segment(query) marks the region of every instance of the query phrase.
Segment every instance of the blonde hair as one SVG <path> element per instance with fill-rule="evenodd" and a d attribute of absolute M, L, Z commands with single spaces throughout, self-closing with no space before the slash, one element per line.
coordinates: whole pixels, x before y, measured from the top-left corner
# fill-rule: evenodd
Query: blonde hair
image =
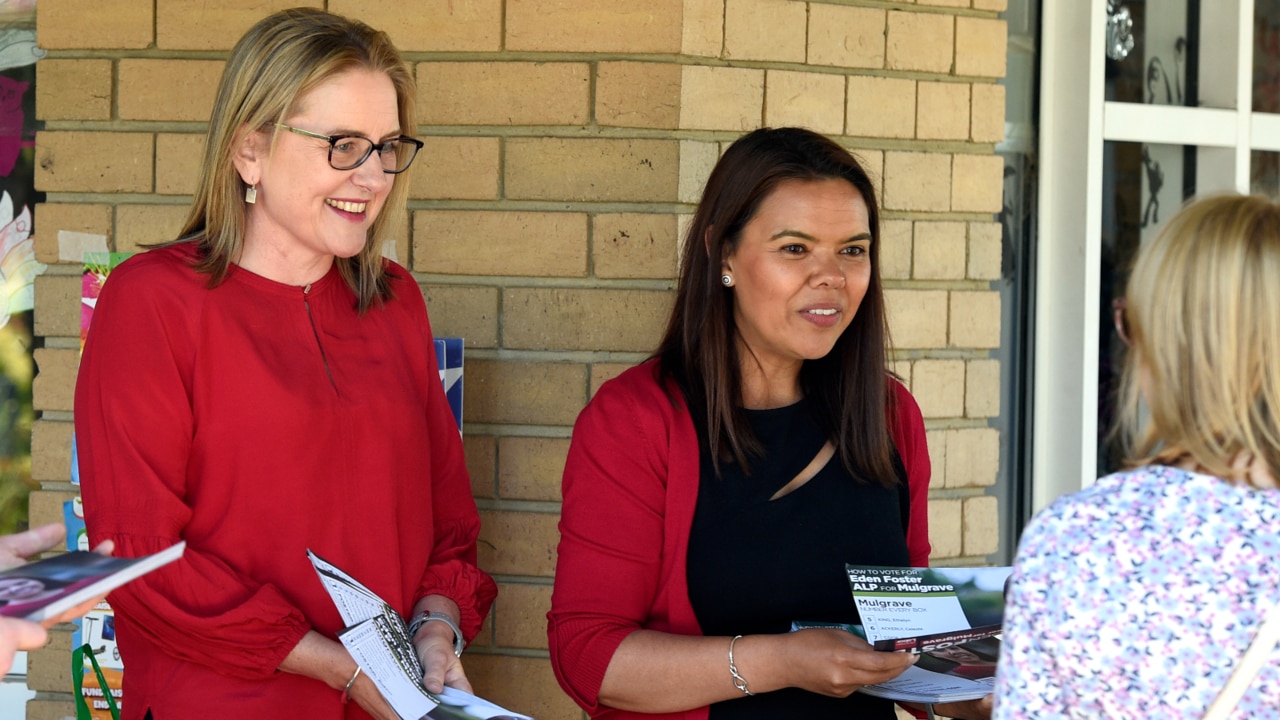
<path fill-rule="evenodd" d="M 1248 483 L 1248 469 L 1239 460 L 1257 462 L 1275 478 L 1280 475 L 1280 204 L 1262 197 L 1222 196 L 1193 202 L 1172 218 L 1156 240 L 1140 251 L 1127 288 L 1127 312 L 1132 345 L 1122 382 L 1124 405 L 1120 426 L 1130 443 L 1131 464 L 1174 464 L 1188 458 L 1210 474 Z M 1151 417 L 1144 423 L 1139 412 L 1139 397 L 1145 400 Z"/>
<path fill-rule="evenodd" d="M 298 98 L 336 74 L 358 68 L 387 74 L 396 90 L 401 133 L 412 134 L 416 127 L 413 77 L 388 35 L 357 21 L 312 8 L 295 8 L 276 13 L 258 22 L 237 42 L 224 69 L 210 120 L 202 168 L 191 208 L 177 241 L 196 241 L 202 253 L 195 269 L 210 275 L 210 287 L 222 283 L 243 246 L 246 215 L 244 196 L 247 187 L 233 165 L 233 157 L 246 130 L 252 131 L 284 120 L 295 108 Z M 382 212 L 371 225 L 364 248 L 356 256 L 334 260 L 342 277 L 356 295 L 360 312 L 392 296 L 380 253 L 388 231 L 403 210 L 409 185 L 397 176 Z"/>

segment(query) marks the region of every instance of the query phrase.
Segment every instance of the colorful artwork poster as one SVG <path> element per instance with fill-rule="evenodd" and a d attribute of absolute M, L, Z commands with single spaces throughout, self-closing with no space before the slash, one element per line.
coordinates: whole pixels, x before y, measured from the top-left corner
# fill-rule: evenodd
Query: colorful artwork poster
<path fill-rule="evenodd" d="M 123 667 L 116 642 L 114 612 L 104 600 L 78 622 L 72 637 L 72 647 L 77 648 L 88 643 L 101 669 L 107 687 L 103 688 L 87 657 L 82 662 L 83 668 L 72 668 L 73 672 L 83 673 L 80 689 L 90 713 L 91 720 L 113 720 L 105 694 L 109 692 L 118 706 L 123 707 L 123 693 L 122 689 Z"/>
<path fill-rule="evenodd" d="M 434 343 L 440 377 L 452 412 L 461 435 L 463 424 L 463 357 L 464 339 L 456 338 L 435 338 Z"/>
<path fill-rule="evenodd" d="M 82 352 L 98 297 L 111 271 L 132 254 L 130 253 L 85 253 L 83 257 L 82 294 L 80 336 L 80 348 Z"/>

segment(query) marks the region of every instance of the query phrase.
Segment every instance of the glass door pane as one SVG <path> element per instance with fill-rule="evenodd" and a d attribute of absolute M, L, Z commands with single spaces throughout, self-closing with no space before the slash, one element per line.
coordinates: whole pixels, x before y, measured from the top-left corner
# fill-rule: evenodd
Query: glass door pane
<path fill-rule="evenodd" d="M 1108 18 L 1120 18 L 1126 10 L 1132 23 L 1133 48 L 1123 59 L 1116 59 L 1112 51 L 1107 60 L 1108 100 L 1133 103 L 1192 106 L 1198 105 L 1197 77 L 1200 18 L 1200 0 L 1114 0 L 1108 3 Z"/>

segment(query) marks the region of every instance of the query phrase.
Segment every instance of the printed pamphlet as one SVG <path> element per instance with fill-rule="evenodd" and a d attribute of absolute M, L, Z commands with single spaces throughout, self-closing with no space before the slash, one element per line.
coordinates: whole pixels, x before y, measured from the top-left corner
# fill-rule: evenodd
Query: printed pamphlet
<path fill-rule="evenodd" d="M 375 684 L 387 702 L 403 720 L 490 720 L 533 720 L 528 716 L 517 714 L 463 691 L 448 687 L 441 693 L 431 693 L 422 684 L 424 671 L 418 659 L 404 619 L 387 603 L 354 578 L 309 550 L 307 555 L 347 626 L 338 637 L 363 671 Z"/>
<path fill-rule="evenodd" d="M 860 692 L 889 699 L 925 703 L 940 703 L 981 698 L 993 692 L 1004 608 L 1004 591 L 1011 567 L 972 568 L 847 567 L 847 575 L 863 625 L 861 634 L 876 650 L 920 654 L 918 663 L 893 680 L 861 688 Z"/>
<path fill-rule="evenodd" d="M 38 621 L 58 616 L 64 612 L 179 558 L 185 550 L 185 542 L 180 542 L 163 551 L 139 558 L 117 558 L 86 551 L 69 552 L 0 572 L 0 615 Z"/>

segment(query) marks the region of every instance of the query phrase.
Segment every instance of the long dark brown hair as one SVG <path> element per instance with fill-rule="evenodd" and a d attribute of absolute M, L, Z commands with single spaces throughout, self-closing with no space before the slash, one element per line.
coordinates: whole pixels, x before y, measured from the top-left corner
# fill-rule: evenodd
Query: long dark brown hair
<path fill-rule="evenodd" d="M 753 218 L 762 203 L 783 181 L 841 179 L 851 183 L 866 203 L 872 240 L 870 247 L 871 276 L 867 291 L 850 325 L 825 357 L 804 361 L 799 376 L 800 390 L 816 412 L 819 425 L 836 447 L 845 466 L 856 477 L 872 479 L 888 486 L 897 483 L 888 422 L 893 396 L 886 364 L 888 337 L 879 265 L 880 247 L 879 216 L 874 187 L 864 168 L 847 150 L 822 135 L 799 128 L 764 128 L 752 132 L 733 142 L 712 171 L 685 239 L 675 304 L 663 339 L 656 353 L 662 373 L 677 384 L 688 400 L 693 421 L 708 439 L 717 473 L 722 461 L 733 460 L 746 469 L 760 448 L 741 407 L 742 377 L 734 312 L 734 293 L 720 283 L 721 261 L 733 252 L 744 226 Z"/>

